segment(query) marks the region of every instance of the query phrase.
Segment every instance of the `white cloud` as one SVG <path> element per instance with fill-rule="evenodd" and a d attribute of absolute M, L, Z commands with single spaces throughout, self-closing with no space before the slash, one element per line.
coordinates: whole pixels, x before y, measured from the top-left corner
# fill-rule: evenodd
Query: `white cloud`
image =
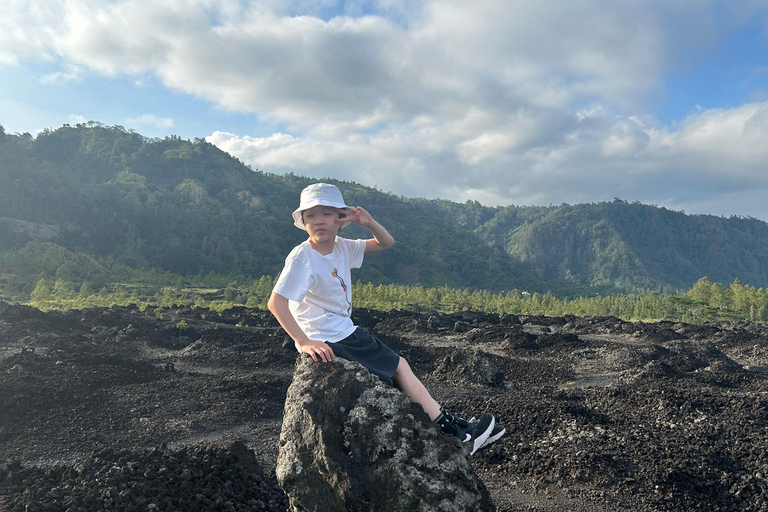
<path fill-rule="evenodd" d="M 587 202 L 618 197 L 702 213 L 755 215 L 768 218 L 764 205 L 746 207 L 734 199 L 739 192 L 756 199 L 755 189 L 768 190 L 764 174 L 764 162 L 768 161 L 768 102 L 725 111 L 702 111 L 687 118 L 675 132 L 659 125 L 649 118 L 621 117 L 598 112 L 573 114 L 569 118 L 553 119 L 539 127 L 518 126 L 519 133 L 545 132 L 547 126 L 566 127 L 552 139 L 513 137 L 514 126 L 506 133 L 484 133 L 460 143 L 463 133 L 455 126 L 436 126 L 431 118 L 367 135 L 328 139 L 276 134 L 261 138 L 244 137 L 217 131 L 208 140 L 257 168 L 273 172 L 291 171 L 318 178 L 329 175 L 339 178 L 365 182 L 402 195 L 450 198 L 461 202 L 469 198 L 488 204 L 550 204 Z"/>
<path fill-rule="evenodd" d="M 77 114 L 72 114 L 68 116 L 66 120 L 67 124 L 75 125 L 79 124 L 83 124 L 87 122 L 87 120 L 84 116 Z"/>
<path fill-rule="evenodd" d="M 47 85 L 65 85 L 71 83 L 78 83 L 83 81 L 83 72 L 78 66 L 67 66 L 69 70 L 46 74 L 40 78 L 40 83 Z"/>
<path fill-rule="evenodd" d="M 166 117 L 160 117 L 153 114 L 144 114 L 138 117 L 126 119 L 125 122 L 126 126 L 135 127 L 150 126 L 160 128 L 170 128 L 174 126 L 174 122 L 173 119 Z"/>
<path fill-rule="evenodd" d="M 734 177 L 741 175 L 757 177 L 764 176 L 764 167 L 768 159 L 768 102 L 748 104 L 730 109 L 713 109 L 701 112 L 686 119 L 677 132 L 668 135 L 659 141 L 667 150 L 695 160 L 696 164 L 711 169 L 716 166 L 721 167 L 727 166 L 729 174 Z"/>
<path fill-rule="evenodd" d="M 3 11 L 0 17 L 0 64 L 15 64 L 27 59 L 33 59 L 50 60 L 54 54 L 52 47 L 51 31 L 61 29 L 61 20 L 65 6 L 57 2 L 37 2 L 26 0 L 5 0 L 3 4 Z"/>
<path fill-rule="evenodd" d="M 521 1 L 425 2 L 410 31 L 382 16 L 338 17 L 327 20 L 306 16 L 279 16 L 290 4 L 273 2 L 273 11 L 260 4 L 237 7 L 230 2 L 220 6 L 201 0 L 191 2 L 143 0 L 108 2 L 73 0 L 57 8 L 30 13 L 25 21 L 16 9 L 17 26 L 44 28 L 23 30 L 17 40 L 74 63 L 109 75 L 155 73 L 170 87 L 196 95 L 233 110 L 258 112 L 308 129 L 322 120 L 358 123 L 375 116 L 383 103 L 388 105 L 389 117 L 396 119 L 437 111 L 449 116 L 468 102 L 505 107 L 529 103 L 561 107 L 580 97 L 635 98 L 654 86 L 664 63 L 658 16 L 643 2 L 619 9 L 606 0 L 591 0 L 591 10 L 600 16 L 582 16 L 590 7 L 560 0 L 536 4 Z M 7 52 L 17 47 L 10 42 L 0 46 Z M 210 25 L 213 10 L 219 24 Z M 15 58 L 29 56 L 22 50 Z"/>

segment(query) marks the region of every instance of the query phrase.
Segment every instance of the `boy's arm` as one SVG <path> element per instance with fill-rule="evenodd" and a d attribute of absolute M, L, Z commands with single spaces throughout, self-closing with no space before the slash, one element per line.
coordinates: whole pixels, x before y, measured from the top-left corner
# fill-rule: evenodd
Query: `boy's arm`
<path fill-rule="evenodd" d="M 316 363 L 319 357 L 324 362 L 329 362 L 333 359 L 334 355 L 332 348 L 327 344 L 322 341 L 314 340 L 307 337 L 302 330 L 291 313 L 287 303 L 287 299 L 283 296 L 273 292 L 268 302 L 268 307 L 283 328 L 299 347 L 301 352 L 309 354 Z"/>
<path fill-rule="evenodd" d="M 372 218 L 371 214 L 361 207 L 350 207 L 342 212 L 346 214 L 346 218 L 339 219 L 339 222 L 345 222 L 349 221 L 365 227 L 372 233 L 373 239 L 367 240 L 364 252 L 366 254 L 384 251 L 392 247 L 395 243 L 394 239 L 388 231 L 376 221 Z"/>

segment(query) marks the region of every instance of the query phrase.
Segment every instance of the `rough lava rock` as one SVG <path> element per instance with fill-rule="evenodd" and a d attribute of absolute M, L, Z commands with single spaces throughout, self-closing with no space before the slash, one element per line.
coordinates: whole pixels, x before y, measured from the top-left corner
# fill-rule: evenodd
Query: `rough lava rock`
<path fill-rule="evenodd" d="M 496 361 L 502 358 L 477 350 L 468 351 L 456 350 L 445 356 L 443 360 L 439 362 L 434 373 L 435 376 L 440 376 L 453 381 L 460 381 L 470 385 L 480 385 L 499 388 L 504 386 L 505 377 Z"/>
<path fill-rule="evenodd" d="M 276 472 L 278 481 L 289 498 L 292 511 L 370 511 L 495 511 L 489 492 L 473 470 L 466 451 L 457 438 L 443 434 L 418 405 L 411 403 L 406 395 L 371 374 L 359 364 L 336 357 L 331 363 L 315 363 L 307 356 L 299 356 L 287 395 Z"/>
<path fill-rule="evenodd" d="M 522 317 L 519 324 L 489 314 L 386 312 L 357 309 L 357 321 L 406 358 L 439 402 L 462 415 L 479 409 L 491 411 L 507 430 L 505 437 L 471 457 L 472 470 L 481 477 L 499 512 L 768 512 L 768 325 L 729 322 L 636 324 L 614 318 Z M 32 511 L 149 510 L 154 503 L 156 511 L 232 510 L 286 512 L 289 502 L 275 475 L 286 394 L 296 370 L 296 350 L 269 311 L 184 308 L 142 310 L 131 306 L 48 313 L 0 301 L 0 512 Z M 493 362 L 504 377 L 504 386 L 491 387 L 459 377 L 470 368 L 455 358 L 450 374 L 439 370 L 449 354 L 478 352 Z M 336 452 L 380 460 L 387 455 L 373 454 L 374 442 L 344 445 L 346 415 L 317 424 L 335 426 Z M 221 443 L 241 439 L 264 471 L 252 470 L 234 450 L 210 452 L 197 443 Z M 174 330 L 181 319 L 201 337 L 185 348 Z M 383 445 L 395 452 L 406 437 L 399 433 Z M 455 438 L 434 434 L 454 452 L 460 447 Z M 452 331 L 456 320 L 470 324 L 467 334 Z M 341 364 L 317 364 L 312 370 L 341 370 Z M 411 428 L 409 436 L 427 436 L 427 419 L 418 431 Z M 211 482 L 225 473 L 230 475 L 219 485 Z M 335 372 L 314 382 L 340 377 Z M 336 387 L 322 391 L 327 395 L 338 394 Z M 440 319 L 429 328 L 429 315 Z M 183 482 L 194 483 L 191 495 Z M 413 418 L 424 417 L 417 406 Z"/>
<path fill-rule="evenodd" d="M 267 477 L 251 450 L 241 441 L 226 441 L 218 443 L 202 443 L 174 448 L 163 446 L 145 450 L 105 449 L 69 464 L 59 464 L 52 467 L 26 466 L 17 461 L 0 466 L 0 510 L 11 512 L 33 511 L 42 512 L 75 511 L 174 511 L 197 512 L 216 510 L 235 512 L 262 511 L 284 511 L 287 500 L 272 478 Z"/>

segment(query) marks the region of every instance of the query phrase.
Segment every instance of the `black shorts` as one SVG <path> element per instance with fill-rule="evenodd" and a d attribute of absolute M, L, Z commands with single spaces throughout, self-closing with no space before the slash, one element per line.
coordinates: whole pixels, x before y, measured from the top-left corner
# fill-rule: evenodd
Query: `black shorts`
<path fill-rule="evenodd" d="M 371 373 L 378 375 L 381 379 L 387 381 L 392 378 L 399 363 L 400 357 L 382 342 L 370 335 L 366 329 L 357 326 L 355 331 L 348 337 L 338 342 L 328 344 L 333 349 L 334 355 L 352 361 L 358 362 L 368 369 Z"/>

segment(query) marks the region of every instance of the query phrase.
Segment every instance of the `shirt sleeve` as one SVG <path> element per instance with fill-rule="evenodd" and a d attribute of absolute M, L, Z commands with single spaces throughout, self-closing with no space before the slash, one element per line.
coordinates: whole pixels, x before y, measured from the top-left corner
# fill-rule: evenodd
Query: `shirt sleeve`
<path fill-rule="evenodd" d="M 312 284 L 313 280 L 312 275 L 306 262 L 290 254 L 286 260 L 285 265 L 272 291 L 295 302 L 300 302 L 304 297 Z"/>
<path fill-rule="evenodd" d="M 351 269 L 356 268 L 360 268 L 362 264 L 365 252 L 365 248 L 367 240 L 363 239 L 358 239 L 354 240 L 347 240 L 348 244 L 349 264 Z"/>

